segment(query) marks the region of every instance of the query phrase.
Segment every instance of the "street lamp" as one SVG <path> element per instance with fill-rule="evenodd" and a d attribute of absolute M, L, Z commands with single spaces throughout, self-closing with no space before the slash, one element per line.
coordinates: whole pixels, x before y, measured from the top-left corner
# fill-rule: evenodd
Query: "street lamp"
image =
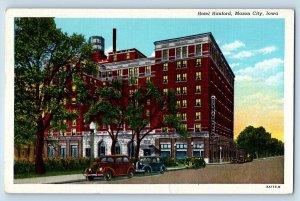
<path fill-rule="evenodd" d="M 222 163 L 222 147 L 220 145 L 220 163 Z"/>
<path fill-rule="evenodd" d="M 90 162 L 92 165 L 94 158 L 94 132 L 96 128 L 96 124 L 92 121 L 89 126 L 91 134 L 90 137 L 90 143 L 91 151 Z"/>

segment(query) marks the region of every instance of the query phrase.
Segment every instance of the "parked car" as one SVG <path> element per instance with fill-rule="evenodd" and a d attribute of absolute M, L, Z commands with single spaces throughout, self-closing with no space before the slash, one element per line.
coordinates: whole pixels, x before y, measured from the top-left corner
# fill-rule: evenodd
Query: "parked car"
<path fill-rule="evenodd" d="M 91 181 L 92 180 L 96 177 L 104 177 L 104 180 L 109 181 L 112 177 L 119 176 L 123 176 L 127 175 L 129 178 L 133 177 L 134 171 L 134 167 L 127 156 L 123 155 L 108 155 L 100 158 L 100 162 L 96 162 L 90 167 L 85 170 L 84 175 L 87 179 Z"/>
<path fill-rule="evenodd" d="M 136 172 L 141 172 L 147 174 L 149 174 L 153 172 L 160 172 L 162 175 L 166 170 L 166 168 L 164 164 L 163 163 L 161 158 L 156 156 L 144 156 L 146 157 L 141 157 L 137 164 Z"/>

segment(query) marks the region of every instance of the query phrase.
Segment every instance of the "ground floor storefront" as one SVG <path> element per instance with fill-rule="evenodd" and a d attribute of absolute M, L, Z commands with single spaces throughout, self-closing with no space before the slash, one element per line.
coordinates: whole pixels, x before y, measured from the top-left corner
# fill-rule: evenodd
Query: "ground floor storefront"
<path fill-rule="evenodd" d="M 159 135 L 155 133 L 148 135 L 142 140 L 140 145 L 139 156 L 157 155 L 166 158 L 172 158 L 176 160 L 182 160 L 189 157 L 203 157 L 207 163 L 215 163 L 231 161 L 233 157 L 235 157 L 237 149 L 234 146 L 232 139 L 224 138 L 210 138 L 208 134 L 198 135 L 193 134 L 187 138 L 183 138 L 180 136 L 175 134 L 171 135 Z M 47 138 L 45 145 L 45 157 L 63 158 L 72 157 L 70 158 L 91 157 L 92 155 L 96 158 L 100 157 L 104 155 L 108 155 L 112 153 L 112 140 L 107 132 L 97 132 L 93 134 L 87 132 L 79 136 L 63 136 Z M 127 155 L 130 157 L 134 157 L 136 150 L 136 141 L 132 139 L 131 133 L 119 133 L 118 140 L 115 145 L 115 154 L 122 154 Z"/>

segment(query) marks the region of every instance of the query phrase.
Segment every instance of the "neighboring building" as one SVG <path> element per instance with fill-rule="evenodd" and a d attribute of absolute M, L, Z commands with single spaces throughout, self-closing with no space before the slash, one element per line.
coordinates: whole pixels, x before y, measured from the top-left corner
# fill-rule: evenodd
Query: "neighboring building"
<path fill-rule="evenodd" d="M 182 125 L 187 128 L 191 136 L 185 139 L 180 137 L 174 130 L 166 128 L 155 129 L 151 134 L 142 141 L 140 155 L 148 155 L 159 154 L 163 157 L 169 157 L 180 159 L 187 157 L 204 157 L 207 162 L 218 162 L 221 157 L 224 162 L 230 160 L 234 153 L 233 140 L 234 105 L 234 75 L 211 33 L 207 33 L 171 39 L 154 42 L 155 48 L 155 57 L 148 58 L 135 48 L 124 50 L 116 51 L 116 33 L 114 29 L 113 40 L 113 51 L 106 56 L 104 52 L 104 41 L 102 37 L 94 36 L 89 39 L 95 51 L 92 56 L 93 60 L 99 63 L 99 73 L 97 77 L 82 74 L 82 78 L 92 90 L 107 85 L 114 79 L 126 80 L 130 77 L 136 77 L 136 86 L 142 86 L 148 81 L 152 81 L 163 93 L 167 93 L 168 89 L 174 89 L 176 96 L 178 115 L 182 120 Z M 48 136 L 46 146 L 47 150 L 47 156 L 64 157 L 69 156 L 78 157 L 91 155 L 89 123 L 83 121 L 83 115 L 88 106 L 77 106 L 75 95 L 70 97 L 70 102 L 65 106 L 71 109 L 79 109 L 79 119 L 67 122 L 70 126 L 68 132 Z M 107 133 L 105 125 L 98 124 L 94 137 L 94 145 L 93 150 L 96 157 L 106 154 L 110 154 L 111 139 Z M 131 131 L 125 124 L 119 138 L 116 149 L 116 153 L 132 155 Z M 126 87 L 127 93 L 131 93 L 132 88 Z M 150 122 L 149 128 L 156 122 Z M 57 142 L 53 147 L 53 140 Z"/>

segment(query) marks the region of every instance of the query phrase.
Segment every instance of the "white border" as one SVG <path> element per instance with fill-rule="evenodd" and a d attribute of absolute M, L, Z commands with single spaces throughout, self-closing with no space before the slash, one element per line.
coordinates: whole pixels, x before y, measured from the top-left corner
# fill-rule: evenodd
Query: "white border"
<path fill-rule="evenodd" d="M 266 12 L 264 11 L 278 12 L 278 16 L 264 16 L 260 17 L 252 15 L 248 16 L 197 16 L 198 11 L 231 11 L 233 12 L 246 10 L 244 9 L 147 9 L 8 9 L 6 13 L 6 17 L 5 80 L 5 164 L 5 191 L 12 193 L 89 193 L 112 194 L 216 194 L 288 194 L 293 192 L 293 159 L 294 155 L 293 151 L 294 107 L 294 11 L 286 9 L 246 9 L 252 13 L 255 11 Z M 14 108 L 14 74 L 13 70 L 14 48 L 14 17 L 43 17 L 98 18 L 165 18 L 285 18 L 285 24 L 284 87 L 284 135 L 285 149 L 284 172 L 284 184 L 280 184 L 280 188 L 266 188 L 266 184 L 165 184 L 153 184 L 149 185 L 145 184 L 105 184 L 81 185 L 59 184 L 59 186 L 52 184 L 14 184 L 13 178 L 14 148 L 13 140 L 14 120 L 13 114 Z"/>

